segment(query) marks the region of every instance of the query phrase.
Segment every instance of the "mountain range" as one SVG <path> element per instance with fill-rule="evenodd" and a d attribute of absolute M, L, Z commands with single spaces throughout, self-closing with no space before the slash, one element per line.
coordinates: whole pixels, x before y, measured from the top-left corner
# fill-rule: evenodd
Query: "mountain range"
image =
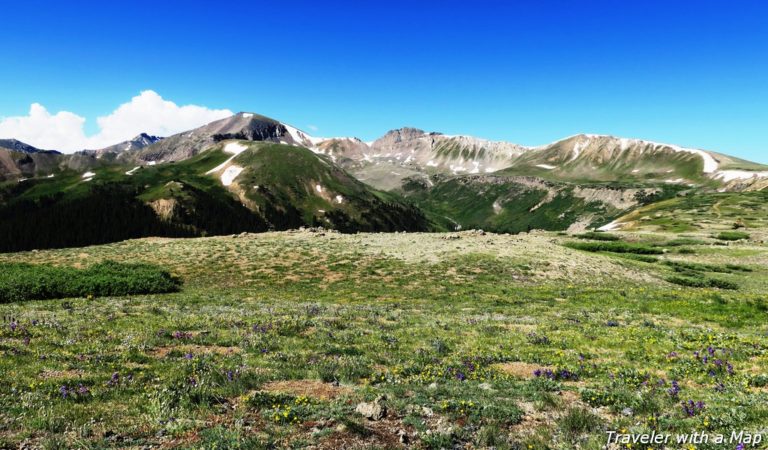
<path fill-rule="evenodd" d="M 768 184 L 768 167 L 718 153 L 641 140 L 581 133 L 538 148 L 406 128 L 393 130 L 371 143 L 355 138 L 319 138 L 277 120 L 251 113 L 240 113 L 195 129 L 164 138 L 144 134 L 106 148 L 69 154 L 36 148 L 13 139 L 0 140 L 0 251 L 85 245 L 151 235 L 188 236 L 319 226 L 346 231 L 434 231 L 475 228 L 514 233 L 539 229 L 576 231 L 603 227 L 633 210 L 665 199 L 705 192 L 737 192 L 764 189 Z"/>

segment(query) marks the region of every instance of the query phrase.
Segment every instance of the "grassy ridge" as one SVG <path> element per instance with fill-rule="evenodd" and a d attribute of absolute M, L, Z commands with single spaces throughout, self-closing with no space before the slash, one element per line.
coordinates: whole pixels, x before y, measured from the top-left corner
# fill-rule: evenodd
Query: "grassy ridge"
<path fill-rule="evenodd" d="M 4 264 L 0 276 L 0 303 L 35 300 L 77 297 L 119 296 L 175 292 L 179 289 L 181 282 L 165 270 L 153 265 L 121 263 L 107 261 L 90 266 L 85 269 L 58 266 L 17 263 Z"/>

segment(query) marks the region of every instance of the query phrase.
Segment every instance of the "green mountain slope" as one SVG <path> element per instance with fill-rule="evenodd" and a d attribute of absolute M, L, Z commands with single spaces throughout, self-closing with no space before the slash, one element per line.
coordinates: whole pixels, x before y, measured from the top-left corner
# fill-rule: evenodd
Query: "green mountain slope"
<path fill-rule="evenodd" d="M 547 181 L 537 177 L 507 176 L 493 174 L 446 177 L 434 176 L 427 180 L 415 177 L 408 180 L 402 189 L 405 195 L 434 217 L 442 218 L 444 226 L 455 229 L 479 228 L 496 232 L 518 233 L 534 229 L 579 231 L 604 225 L 619 215 L 641 205 L 675 195 L 679 187 L 667 185 L 656 186 L 608 184 L 577 184 Z"/>
<path fill-rule="evenodd" d="M 428 230 L 431 225 L 421 211 L 393 195 L 376 191 L 353 178 L 326 158 L 304 148 L 266 143 L 241 142 L 247 149 L 234 158 L 223 151 L 224 143 L 178 163 L 133 168 L 114 164 L 101 166 L 83 174 L 70 169 L 62 170 L 53 178 L 30 179 L 22 183 L 8 181 L 0 186 L 0 250 L 7 251 L 49 247 L 79 246 L 145 236 L 193 236 L 293 228 L 303 226 L 322 226 L 348 232 L 373 231 Z M 225 187 L 220 176 L 233 165 L 243 167 L 235 181 Z"/>
<path fill-rule="evenodd" d="M 768 191 L 744 192 L 693 193 L 689 195 L 673 198 L 639 208 L 615 220 L 614 228 L 629 231 L 698 232 L 713 233 L 737 229 L 768 229 Z"/>

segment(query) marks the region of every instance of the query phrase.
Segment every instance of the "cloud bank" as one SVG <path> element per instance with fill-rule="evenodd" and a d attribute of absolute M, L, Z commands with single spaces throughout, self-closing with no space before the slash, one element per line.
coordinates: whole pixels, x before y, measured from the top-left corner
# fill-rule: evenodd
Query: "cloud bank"
<path fill-rule="evenodd" d="M 14 138 L 33 146 L 44 149 L 51 149 L 70 152 L 86 149 L 100 149 L 130 139 L 143 132 L 153 135 L 167 136 L 188 130 L 233 115 L 231 111 L 224 109 L 217 110 L 195 105 L 180 106 L 173 102 L 164 99 L 153 90 L 146 90 L 120 106 L 109 115 L 96 118 L 99 131 L 91 136 L 87 136 L 84 130 L 86 119 L 72 112 L 62 111 L 52 114 L 42 104 L 33 103 L 27 116 L 0 118 L 0 138 Z"/>

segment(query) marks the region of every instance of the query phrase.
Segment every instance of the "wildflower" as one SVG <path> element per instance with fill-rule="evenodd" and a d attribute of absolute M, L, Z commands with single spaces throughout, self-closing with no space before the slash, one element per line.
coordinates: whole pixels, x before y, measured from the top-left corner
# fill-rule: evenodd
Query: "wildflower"
<path fill-rule="evenodd" d="M 10 330 L 13 332 L 15 332 L 18 326 L 18 323 L 16 321 L 12 321 L 10 324 Z"/>
<path fill-rule="evenodd" d="M 677 381 L 673 379 L 672 383 L 672 387 L 667 390 L 668 394 L 672 397 L 677 397 L 681 390 Z"/>
<path fill-rule="evenodd" d="M 108 386 L 113 387 L 119 385 L 120 381 L 120 377 L 118 372 L 114 372 L 111 377 L 109 381 L 107 383 Z"/>
<path fill-rule="evenodd" d="M 268 323 L 266 324 L 254 324 L 252 328 L 255 333 L 265 334 L 266 333 L 273 328 L 273 327 L 272 323 Z"/>
<path fill-rule="evenodd" d="M 682 403 L 682 407 L 683 411 L 687 416 L 692 417 L 704 411 L 706 407 L 703 401 L 699 401 L 695 402 L 692 399 Z"/>

